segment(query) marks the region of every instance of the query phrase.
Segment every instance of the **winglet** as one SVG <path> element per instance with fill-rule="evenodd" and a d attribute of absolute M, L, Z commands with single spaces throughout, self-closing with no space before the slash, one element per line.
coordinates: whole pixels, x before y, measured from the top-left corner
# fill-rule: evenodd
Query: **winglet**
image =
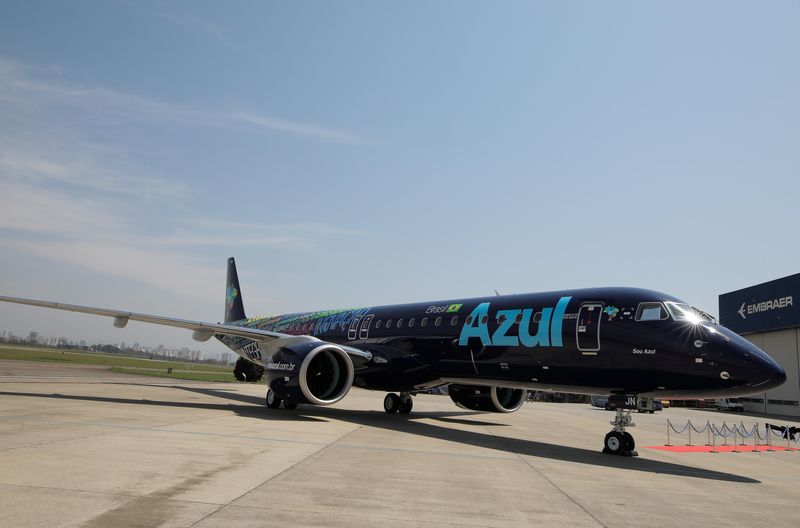
<path fill-rule="evenodd" d="M 229 323 L 239 321 L 246 319 L 243 305 L 241 292 L 234 258 L 230 257 L 227 262 L 226 300 L 225 309 L 225 323 Z"/>

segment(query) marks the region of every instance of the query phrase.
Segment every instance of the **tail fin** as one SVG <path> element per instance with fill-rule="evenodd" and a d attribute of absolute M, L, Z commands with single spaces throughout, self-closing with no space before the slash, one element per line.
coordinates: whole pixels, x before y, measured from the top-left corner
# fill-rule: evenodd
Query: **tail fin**
<path fill-rule="evenodd" d="M 243 320 L 246 318 L 243 306 L 242 297 L 234 258 L 232 257 L 227 260 L 227 281 L 226 294 L 225 317 L 224 321 L 227 323 Z"/>

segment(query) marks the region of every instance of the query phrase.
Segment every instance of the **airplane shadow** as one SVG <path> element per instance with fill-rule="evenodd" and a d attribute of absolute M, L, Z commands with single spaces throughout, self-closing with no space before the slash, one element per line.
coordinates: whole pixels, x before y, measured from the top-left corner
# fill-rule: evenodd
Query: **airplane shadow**
<path fill-rule="evenodd" d="M 638 457 L 621 457 L 603 454 L 599 451 L 510 437 L 494 434 L 451 428 L 417 420 L 421 418 L 433 419 L 438 421 L 478 426 L 490 426 L 494 424 L 481 421 L 464 420 L 460 417 L 481 413 L 465 411 L 443 412 L 414 412 L 410 415 L 389 415 L 382 411 L 363 411 L 339 409 L 330 407 L 300 406 L 295 412 L 282 409 L 271 410 L 264 407 L 262 398 L 224 390 L 170 385 L 158 385 L 247 404 L 162 401 L 157 400 L 42 393 L 0 391 L 0 395 L 103 402 L 138 405 L 148 405 L 233 411 L 238 415 L 268 420 L 318 422 L 324 422 L 334 419 L 360 425 L 401 432 L 519 455 L 619 469 L 741 483 L 758 484 L 759 480 L 734 474 Z"/>

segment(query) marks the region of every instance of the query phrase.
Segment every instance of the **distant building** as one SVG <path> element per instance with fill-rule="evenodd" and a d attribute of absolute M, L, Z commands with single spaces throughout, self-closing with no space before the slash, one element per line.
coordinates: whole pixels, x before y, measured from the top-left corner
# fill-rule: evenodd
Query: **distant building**
<path fill-rule="evenodd" d="M 744 337 L 766 352 L 785 369 L 787 379 L 784 384 L 765 393 L 757 393 L 741 398 L 745 410 L 769 414 L 800 416 L 800 273 L 791 276 L 724 294 L 719 296 L 719 311 L 721 324 Z"/>

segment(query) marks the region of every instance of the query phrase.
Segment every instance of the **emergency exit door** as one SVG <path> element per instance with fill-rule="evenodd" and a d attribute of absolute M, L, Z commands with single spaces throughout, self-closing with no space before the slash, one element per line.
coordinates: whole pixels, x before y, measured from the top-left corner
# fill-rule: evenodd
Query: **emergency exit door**
<path fill-rule="evenodd" d="M 578 350 L 588 355 L 595 355 L 600 349 L 600 335 L 599 335 L 603 305 L 600 303 L 588 303 L 581 306 L 578 314 L 576 332 Z"/>

